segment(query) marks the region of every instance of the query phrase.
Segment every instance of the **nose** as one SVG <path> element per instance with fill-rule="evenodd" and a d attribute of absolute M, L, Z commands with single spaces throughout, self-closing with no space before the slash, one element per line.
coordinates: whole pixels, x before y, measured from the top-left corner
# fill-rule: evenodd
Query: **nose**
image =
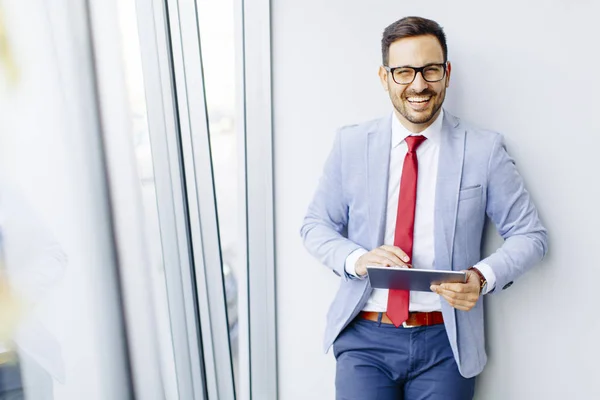
<path fill-rule="evenodd" d="M 428 83 L 424 79 L 421 72 L 417 72 L 415 77 L 412 83 L 411 82 L 411 87 L 416 93 L 420 93 L 428 87 Z"/>

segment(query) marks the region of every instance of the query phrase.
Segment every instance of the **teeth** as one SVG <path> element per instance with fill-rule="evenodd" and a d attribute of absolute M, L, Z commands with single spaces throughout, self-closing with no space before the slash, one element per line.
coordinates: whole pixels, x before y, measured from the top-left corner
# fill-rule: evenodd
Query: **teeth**
<path fill-rule="evenodd" d="M 425 102 L 430 100 L 430 97 L 411 97 L 407 99 L 409 100 L 407 101 L 414 102 Z"/>

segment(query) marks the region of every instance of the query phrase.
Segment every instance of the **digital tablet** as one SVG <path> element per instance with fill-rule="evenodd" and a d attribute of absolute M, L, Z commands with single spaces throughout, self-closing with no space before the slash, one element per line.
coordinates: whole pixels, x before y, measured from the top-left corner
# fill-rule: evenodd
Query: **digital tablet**
<path fill-rule="evenodd" d="M 367 266 L 368 276 L 370 283 L 373 288 L 396 289 L 431 292 L 430 286 L 434 284 L 447 283 L 465 283 L 467 279 L 466 272 L 433 270 L 393 267 Z"/>

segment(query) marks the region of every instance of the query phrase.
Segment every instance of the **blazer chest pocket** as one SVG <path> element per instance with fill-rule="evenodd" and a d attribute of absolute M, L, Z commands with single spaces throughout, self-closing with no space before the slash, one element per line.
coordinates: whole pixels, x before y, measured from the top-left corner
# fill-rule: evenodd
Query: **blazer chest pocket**
<path fill-rule="evenodd" d="M 459 195 L 459 201 L 461 201 L 473 198 L 480 198 L 482 193 L 482 186 L 480 185 L 474 185 L 472 186 L 466 187 L 460 190 Z"/>

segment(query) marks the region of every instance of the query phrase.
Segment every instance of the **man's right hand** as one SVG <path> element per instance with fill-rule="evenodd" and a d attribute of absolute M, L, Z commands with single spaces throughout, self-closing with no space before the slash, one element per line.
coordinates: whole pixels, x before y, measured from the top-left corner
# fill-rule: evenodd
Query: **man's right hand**
<path fill-rule="evenodd" d="M 397 246 L 383 245 L 364 254 L 358 259 L 355 265 L 355 273 L 360 276 L 365 276 L 367 273 L 366 265 L 384 266 L 388 267 L 393 266 L 398 266 L 407 268 L 411 267 L 409 263 L 410 259 L 404 251 Z"/>

